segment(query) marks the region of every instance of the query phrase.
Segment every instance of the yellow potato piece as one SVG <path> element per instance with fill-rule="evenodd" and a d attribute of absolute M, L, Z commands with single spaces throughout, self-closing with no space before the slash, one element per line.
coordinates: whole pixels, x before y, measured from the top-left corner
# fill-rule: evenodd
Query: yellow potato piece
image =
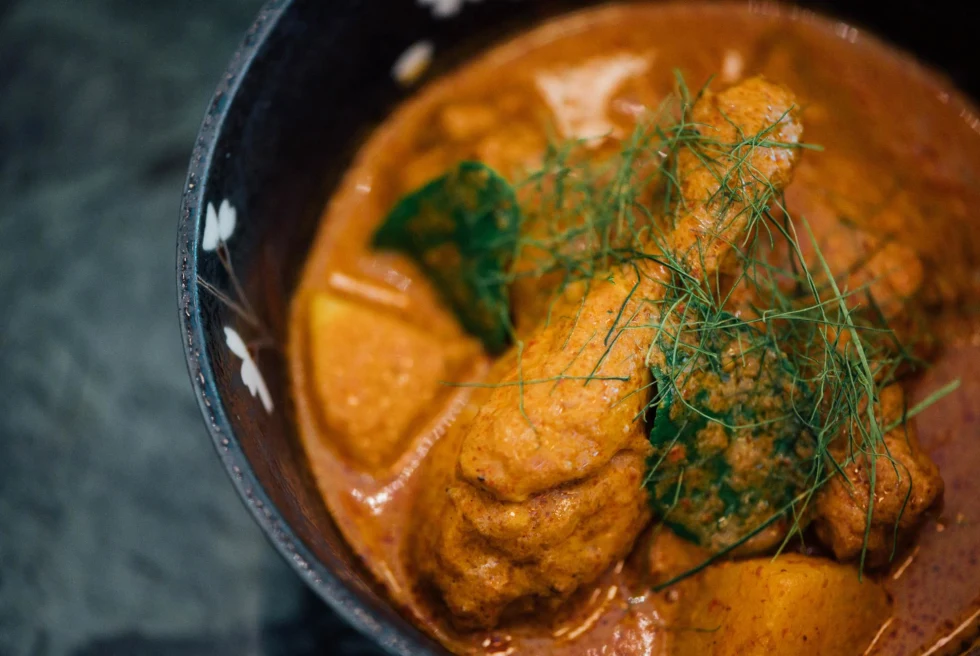
<path fill-rule="evenodd" d="M 754 559 L 711 566 L 697 578 L 689 596 L 684 598 L 674 636 L 672 654 L 706 656 L 860 656 L 890 613 L 890 603 L 884 588 L 866 578 L 860 582 L 856 567 L 824 559 L 792 554 L 773 559 Z"/>
<path fill-rule="evenodd" d="M 412 427 L 445 387 L 442 383 L 455 373 L 463 352 L 460 345 L 442 340 L 396 317 L 326 294 L 318 294 L 311 299 L 309 336 L 312 365 L 312 381 L 322 418 L 335 447 L 362 468 L 375 469 L 389 465 L 404 451 Z"/>

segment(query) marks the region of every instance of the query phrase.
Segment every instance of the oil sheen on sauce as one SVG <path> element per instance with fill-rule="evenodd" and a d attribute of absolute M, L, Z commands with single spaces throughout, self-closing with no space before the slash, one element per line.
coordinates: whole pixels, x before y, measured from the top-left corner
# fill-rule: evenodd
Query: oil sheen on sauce
<path fill-rule="evenodd" d="M 821 193 L 854 211 L 851 220 L 913 248 L 923 261 L 930 285 L 923 302 L 944 345 L 930 370 L 910 387 L 919 399 L 958 376 L 961 388 L 919 417 L 920 440 L 942 471 L 946 484 L 944 507 L 927 522 L 914 548 L 901 555 L 883 579 L 894 600 L 894 614 L 867 653 L 898 655 L 949 653 L 972 634 L 980 611 L 980 445 L 980 414 L 972 402 L 980 393 L 980 324 L 964 314 L 975 305 L 980 284 L 980 230 L 970 227 L 972 210 L 980 205 L 980 139 L 973 107 L 943 80 L 853 27 L 825 19 L 804 10 L 769 4 L 709 6 L 686 3 L 612 6 L 566 16 L 508 41 L 427 88 L 395 112 L 369 139 L 327 209 L 292 307 L 289 351 L 300 434 L 325 501 L 347 540 L 400 608 L 459 652 L 498 654 L 667 654 L 676 593 L 653 594 L 639 581 L 637 562 L 619 563 L 595 585 L 581 592 L 565 616 L 475 635 L 457 636 L 417 588 L 403 553 L 420 466 L 433 443 L 480 402 L 467 388 L 449 386 L 417 426 L 403 454 L 382 472 L 362 472 L 333 448 L 310 392 L 306 299 L 323 290 L 391 313 L 451 341 L 464 339 L 417 270 L 403 258 L 371 253 L 366 242 L 398 196 L 463 158 L 479 157 L 499 168 L 522 163 L 527 154 L 540 152 L 549 125 L 567 138 L 625 134 L 635 117 L 660 102 L 671 90 L 676 67 L 694 89 L 714 74 L 721 84 L 760 72 L 792 88 L 805 101 L 806 140 L 825 147 L 821 155 L 807 156 L 787 194 L 790 207 Z M 479 135 L 470 135 L 451 118 L 457 106 L 479 116 L 481 107 L 491 108 Z M 458 374 L 459 381 L 479 381 L 490 364 L 476 354 Z M 808 217 L 819 237 L 820 218 Z"/>

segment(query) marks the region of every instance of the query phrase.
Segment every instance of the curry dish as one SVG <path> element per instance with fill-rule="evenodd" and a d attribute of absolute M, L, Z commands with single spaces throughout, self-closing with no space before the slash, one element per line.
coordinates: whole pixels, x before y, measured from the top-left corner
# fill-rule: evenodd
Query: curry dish
<path fill-rule="evenodd" d="M 558 18 L 498 46 L 421 89 L 368 138 L 328 207 L 291 308 L 289 355 L 299 431 L 326 504 L 350 546 L 404 614 L 454 654 L 841 655 L 960 654 L 975 636 L 980 609 L 980 420 L 971 402 L 980 395 L 980 323 L 975 310 L 980 288 L 980 233 L 972 215 L 980 205 L 980 117 L 946 80 L 849 25 L 784 6 L 640 3 L 602 7 Z"/>

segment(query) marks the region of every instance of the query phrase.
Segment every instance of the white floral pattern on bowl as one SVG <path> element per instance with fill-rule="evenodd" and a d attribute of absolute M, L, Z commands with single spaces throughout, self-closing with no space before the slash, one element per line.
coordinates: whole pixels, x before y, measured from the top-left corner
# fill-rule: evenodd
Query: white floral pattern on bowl
<path fill-rule="evenodd" d="M 420 40 L 408 47 L 398 58 L 392 66 L 392 77 L 400 84 L 407 87 L 419 80 L 430 64 L 434 53 L 434 44 L 428 40 Z"/>
<path fill-rule="evenodd" d="M 432 13 L 435 18 L 449 18 L 454 16 L 460 12 L 467 1 L 472 2 L 478 2 L 481 0 L 417 0 L 421 6 L 431 6 Z"/>
<path fill-rule="evenodd" d="M 266 411 L 271 413 L 274 408 L 272 397 L 258 367 L 252 358 L 245 343 L 237 332 L 232 328 L 225 326 L 224 331 L 227 345 L 231 352 L 242 359 L 241 376 L 243 383 L 247 386 L 253 397 L 258 395 Z"/>
<path fill-rule="evenodd" d="M 237 225 L 237 211 L 228 200 L 223 199 L 217 211 L 212 203 L 208 203 L 205 216 L 205 223 L 202 235 L 201 248 L 206 252 L 215 252 L 228 275 L 233 287 L 236 298 L 232 298 L 216 287 L 202 278 L 198 278 L 199 285 L 214 296 L 248 324 L 264 334 L 266 332 L 247 299 L 234 271 L 227 243 L 233 234 Z M 252 354 L 253 349 L 257 354 L 262 345 L 269 341 L 264 337 L 250 346 L 233 327 L 223 326 L 225 341 L 230 351 L 242 361 L 241 378 L 253 397 L 257 395 L 268 414 L 274 410 L 274 404 L 270 391 Z"/>
<path fill-rule="evenodd" d="M 232 235 L 237 223 L 237 212 L 228 200 L 223 200 L 216 212 L 213 204 L 208 203 L 206 214 L 205 225 L 202 238 L 202 248 L 206 251 L 215 251 L 220 244 L 226 242 Z"/>

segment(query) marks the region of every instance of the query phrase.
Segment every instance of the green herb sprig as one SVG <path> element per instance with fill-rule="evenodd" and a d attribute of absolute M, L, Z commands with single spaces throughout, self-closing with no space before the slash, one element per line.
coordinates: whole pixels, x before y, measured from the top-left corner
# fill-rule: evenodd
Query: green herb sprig
<path fill-rule="evenodd" d="M 492 184 L 476 205 L 465 200 L 470 190 L 443 177 L 401 202 L 375 242 L 415 253 L 445 291 L 447 279 L 458 284 L 446 294 L 464 325 L 480 336 L 493 353 L 515 339 L 520 362 L 520 327 L 549 322 L 558 302 L 574 285 L 585 288 L 619 270 L 657 264 L 669 273 L 655 297 L 627 298 L 618 314 L 637 301 L 654 309 L 650 325 L 638 326 L 615 320 L 620 330 L 647 328 L 654 334 L 647 355 L 654 381 L 645 410 L 653 451 L 644 485 L 661 520 L 713 552 L 703 564 L 661 585 L 665 587 L 728 554 L 760 542 L 781 550 L 807 527 L 814 494 L 858 457 L 868 458 L 872 487 L 878 458 L 891 459 L 883 437 L 895 427 L 880 416 L 879 394 L 904 372 L 921 366 L 874 305 L 869 282 L 855 289 L 841 288 L 804 217 L 792 216 L 779 189 L 751 165 L 756 149 L 801 148 L 820 150 L 817 146 L 777 141 L 779 120 L 753 134 L 739 133 L 734 143 L 721 142 L 694 119 L 694 107 L 706 90 L 692 94 L 678 73 L 676 93 L 639 125 L 612 156 L 596 157 L 585 140 L 550 144 L 540 167 L 512 186 L 489 170 L 470 170 Z M 697 253 L 674 253 L 669 235 L 685 212 L 679 154 L 691 153 L 703 168 L 717 177 L 717 192 L 707 203 L 722 223 L 738 220 L 745 225 L 732 249 L 735 266 L 723 272 L 697 275 Z M 467 270 L 425 259 L 425 252 L 449 241 L 460 255 L 479 264 Z M 422 206 L 438 197 L 436 216 L 447 218 L 434 241 L 414 226 Z M 515 289 L 531 290 L 516 311 L 516 327 L 502 307 Z M 861 561 L 863 567 L 874 502 L 872 494 Z M 558 379 L 518 379 L 521 388 Z M 956 387 L 948 386 L 928 400 L 934 402 Z M 602 376 L 575 377 L 583 386 Z M 804 235 L 813 254 L 807 259 L 800 233 Z M 613 328 L 604 338 L 610 350 L 615 339 Z M 749 460 L 735 461 L 736 451 Z"/>

